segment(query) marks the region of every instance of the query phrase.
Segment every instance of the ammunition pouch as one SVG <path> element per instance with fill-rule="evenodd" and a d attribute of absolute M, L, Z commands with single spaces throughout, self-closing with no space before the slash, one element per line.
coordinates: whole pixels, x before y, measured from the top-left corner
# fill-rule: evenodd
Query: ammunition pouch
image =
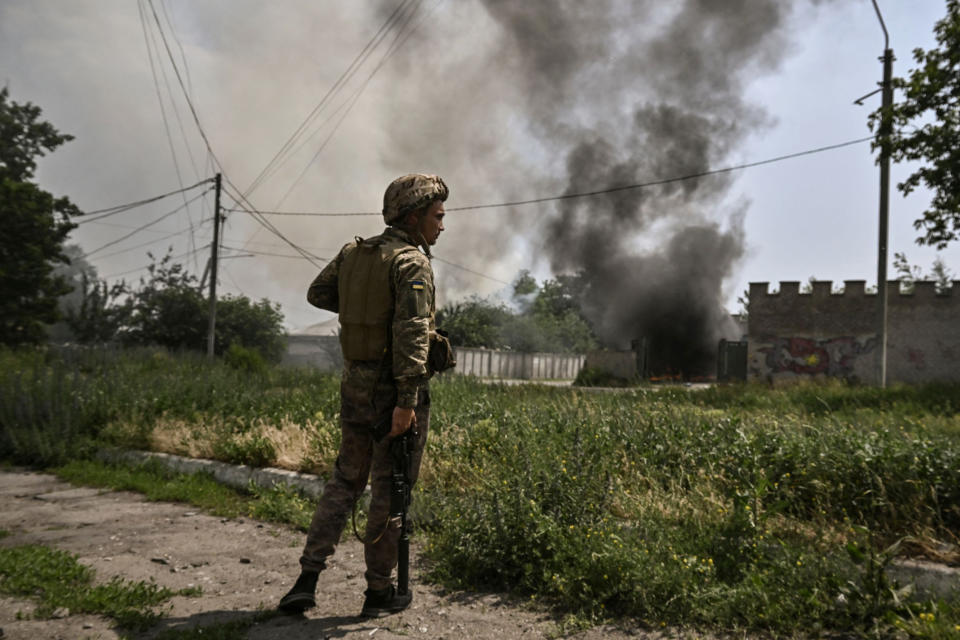
<path fill-rule="evenodd" d="M 448 338 L 448 333 L 440 328 L 435 331 L 431 331 L 429 335 L 428 368 L 429 375 L 442 372 L 450 369 L 456 366 L 456 359 L 454 350 Z"/>

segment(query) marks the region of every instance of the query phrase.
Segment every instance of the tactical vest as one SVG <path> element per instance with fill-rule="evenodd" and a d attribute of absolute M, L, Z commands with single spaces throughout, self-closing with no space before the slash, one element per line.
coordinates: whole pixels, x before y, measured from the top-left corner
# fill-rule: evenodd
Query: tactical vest
<path fill-rule="evenodd" d="M 416 246 L 398 239 L 385 236 L 378 236 L 365 240 L 359 239 L 344 249 L 344 257 L 338 273 L 340 341 L 344 358 L 348 360 L 380 360 L 389 347 L 394 306 L 394 294 L 391 276 L 391 267 L 395 259 L 404 252 L 417 250 Z"/>

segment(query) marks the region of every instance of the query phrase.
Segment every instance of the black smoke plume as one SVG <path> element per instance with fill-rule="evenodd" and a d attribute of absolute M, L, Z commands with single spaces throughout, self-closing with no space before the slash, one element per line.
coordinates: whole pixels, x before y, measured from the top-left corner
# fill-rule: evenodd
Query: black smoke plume
<path fill-rule="evenodd" d="M 566 156 L 567 194 L 699 174 L 722 165 L 748 134 L 767 123 L 763 112 L 743 100 L 744 84 L 752 75 L 774 68 L 784 47 L 782 28 L 788 4 L 778 0 L 688 0 L 676 3 L 594 1 L 590 2 L 520 2 L 489 0 L 484 5 L 511 42 L 501 55 L 503 66 L 519 69 L 528 90 L 524 107 L 533 135 Z M 606 346 L 625 349 L 633 338 L 648 339 L 654 372 L 689 376 L 710 373 L 719 337 L 731 333 L 731 320 L 724 306 L 724 283 L 744 254 L 743 207 L 723 204 L 733 178 L 716 175 L 560 202 L 542 230 L 542 247 L 555 273 L 582 272 L 586 279 L 585 311 Z"/>

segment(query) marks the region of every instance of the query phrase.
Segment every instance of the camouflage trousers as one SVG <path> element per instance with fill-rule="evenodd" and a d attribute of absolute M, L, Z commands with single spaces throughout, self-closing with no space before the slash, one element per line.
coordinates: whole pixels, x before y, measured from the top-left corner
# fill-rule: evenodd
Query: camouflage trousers
<path fill-rule="evenodd" d="M 378 384 L 371 403 L 369 386 L 352 384 L 346 379 L 341 385 L 341 443 L 333 474 L 326 484 L 310 526 L 300 563 L 303 570 L 320 571 L 325 568 L 327 558 L 332 555 L 355 504 L 369 482 L 372 491 L 364 540 L 367 585 L 371 589 L 382 589 L 390 585 L 392 572 L 396 566 L 400 531 L 399 519 L 389 519 L 392 463 L 389 438 L 377 442 L 372 436 L 371 427 L 378 418 L 392 412 L 396 396 L 390 384 Z M 410 458 L 409 478 L 413 484 L 417 479 L 428 432 L 430 398 L 428 389 L 421 389 L 418 395 L 414 443 Z"/>

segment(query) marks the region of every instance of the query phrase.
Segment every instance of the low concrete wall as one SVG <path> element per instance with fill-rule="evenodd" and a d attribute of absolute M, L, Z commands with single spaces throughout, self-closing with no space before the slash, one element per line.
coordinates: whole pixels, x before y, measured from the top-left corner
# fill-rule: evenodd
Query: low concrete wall
<path fill-rule="evenodd" d="M 547 379 L 570 380 L 575 379 L 584 363 L 584 356 L 576 354 L 526 353 L 475 348 L 455 347 L 457 363 L 454 373 L 488 378 L 509 379 Z M 338 336 L 289 335 L 287 339 L 287 351 L 282 360 L 282 364 L 290 366 L 310 366 L 326 372 L 340 372 L 344 364 Z"/>
<path fill-rule="evenodd" d="M 343 364 L 341 349 L 338 336 L 287 335 L 287 350 L 281 361 L 281 365 L 294 366 L 311 366 L 325 372 L 337 372 L 341 371 Z"/>
<path fill-rule="evenodd" d="M 535 353 L 523 353 L 475 348 L 455 347 L 457 365 L 453 372 L 463 375 L 473 375 L 479 377 L 505 379 L 547 379 L 570 380 L 575 379 L 582 367 L 585 359 L 583 355 L 575 354 Z"/>
<path fill-rule="evenodd" d="M 243 465 L 234 465 L 206 459 L 195 459 L 157 452 L 100 450 L 98 457 L 108 462 L 121 462 L 141 464 L 151 460 L 157 460 L 173 471 L 186 474 L 207 473 L 220 483 L 236 489 L 247 489 L 252 482 L 258 486 L 265 488 L 284 485 L 296 488 L 311 498 L 319 499 L 323 489 L 324 479 L 318 476 L 273 468 L 256 468 Z"/>

